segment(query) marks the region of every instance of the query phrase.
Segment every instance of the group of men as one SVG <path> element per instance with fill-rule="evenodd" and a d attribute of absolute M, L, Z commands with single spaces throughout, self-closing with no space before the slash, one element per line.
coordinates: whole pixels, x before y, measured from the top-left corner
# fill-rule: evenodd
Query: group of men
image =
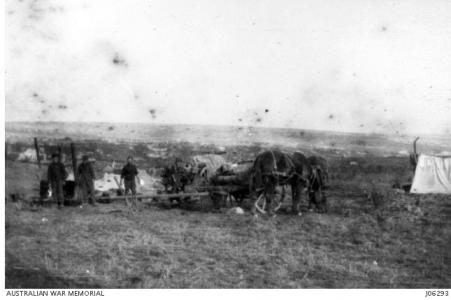
<path fill-rule="evenodd" d="M 84 203 L 88 202 L 93 205 L 96 205 L 94 181 L 95 181 L 95 174 L 93 166 L 88 155 L 84 155 L 82 158 L 82 162 L 78 165 L 78 179 L 76 183 L 78 190 L 79 199 Z M 64 192 L 63 187 L 66 181 L 68 174 L 59 154 L 57 153 L 52 155 L 52 161 L 48 167 L 47 177 L 51 190 L 53 199 L 58 205 L 59 210 L 64 204 Z M 125 195 L 129 195 L 130 191 L 133 198 L 136 194 L 136 179 L 138 179 L 138 172 L 137 168 L 133 162 L 133 157 L 129 156 L 126 163 L 121 171 L 121 177 L 119 187 L 122 187 L 122 182 L 124 183 Z"/>

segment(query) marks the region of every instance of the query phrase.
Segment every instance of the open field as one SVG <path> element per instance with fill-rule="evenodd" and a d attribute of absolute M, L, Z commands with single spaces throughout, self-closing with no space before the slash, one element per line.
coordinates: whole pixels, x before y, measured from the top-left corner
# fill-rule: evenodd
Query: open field
<path fill-rule="evenodd" d="M 392 184 L 408 181 L 412 174 L 408 156 L 395 154 L 401 150 L 410 150 L 408 143 L 402 144 L 390 143 L 385 153 L 382 145 L 371 147 L 371 138 L 355 146 L 351 142 L 347 148 L 345 140 L 352 140 L 356 137 L 333 138 L 343 146 L 320 148 L 317 142 L 292 138 L 285 144 L 282 138 L 274 145 L 257 141 L 242 143 L 211 141 L 211 143 L 189 142 L 190 136 L 182 134 L 165 139 L 161 136 L 148 136 L 149 142 L 139 140 L 135 142 L 96 140 L 95 134 L 84 139 L 81 134 L 75 140 L 81 152 L 92 151 L 97 160 L 95 169 L 99 173 L 103 162 L 114 160 L 121 160 L 130 152 L 140 159 L 139 163 L 147 169 L 160 167 L 170 162 L 173 157 L 215 151 L 218 146 L 228 160 L 237 161 L 253 158 L 259 151 L 268 147 L 279 147 L 286 151 L 300 150 L 306 153 L 318 153 L 328 158 L 330 164 L 331 180 L 328 191 L 330 208 L 328 214 L 306 213 L 302 216 L 292 216 L 283 209 L 276 218 L 261 217 L 256 219 L 247 212 L 243 215 L 237 215 L 226 208 L 208 211 L 170 209 L 161 205 L 141 205 L 139 213 L 131 214 L 123 202 L 95 206 L 69 207 L 59 210 L 54 207 L 30 207 L 26 199 L 37 193 L 36 188 L 45 168 L 39 169 L 36 164 L 15 161 L 12 152 L 6 162 L 6 195 L 21 193 L 25 201 L 19 202 L 6 201 L 6 288 L 93 287 L 130 288 L 451 288 L 451 196 L 435 195 L 410 195 L 391 189 Z M 11 130 L 7 145 L 12 150 L 31 145 L 30 137 L 39 136 L 22 128 Z M 47 140 L 44 148 L 50 152 L 60 143 L 66 144 L 65 133 Z M 450 145 L 445 143 L 435 147 L 433 151 L 441 151 Z"/>

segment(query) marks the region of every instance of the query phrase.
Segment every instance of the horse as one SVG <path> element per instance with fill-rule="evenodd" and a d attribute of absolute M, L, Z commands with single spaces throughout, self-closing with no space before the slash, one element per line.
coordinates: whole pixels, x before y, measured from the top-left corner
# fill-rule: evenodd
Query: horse
<path fill-rule="evenodd" d="M 269 216 L 279 209 L 285 197 L 285 186 L 291 186 L 292 194 L 292 212 L 299 215 L 299 204 L 303 188 L 307 185 L 307 181 L 303 174 L 303 164 L 293 160 L 291 156 L 279 150 L 268 150 L 259 154 L 254 161 L 250 178 L 249 187 L 251 198 L 254 202 L 251 211 L 255 214 L 257 210 L 262 213 L 268 212 Z M 273 208 L 272 202 L 280 195 L 279 203 Z"/>

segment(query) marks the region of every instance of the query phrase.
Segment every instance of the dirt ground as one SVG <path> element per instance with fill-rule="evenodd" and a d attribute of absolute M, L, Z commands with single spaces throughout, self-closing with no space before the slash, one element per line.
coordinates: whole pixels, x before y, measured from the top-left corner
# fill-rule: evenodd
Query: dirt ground
<path fill-rule="evenodd" d="M 120 288 L 449 288 L 451 284 L 451 200 L 450 196 L 408 195 L 391 189 L 391 185 L 408 177 L 410 172 L 407 158 L 366 157 L 362 158 L 329 158 L 332 178 L 328 192 L 330 209 L 327 214 L 306 213 L 302 216 L 293 216 L 281 210 L 276 218 L 261 217 L 254 219 L 247 210 L 244 215 L 237 215 L 225 208 L 218 211 L 205 211 L 170 209 L 160 206 L 141 204 L 139 213 L 131 214 L 123 202 L 95 206 L 69 207 L 59 210 L 54 207 L 31 207 L 25 200 L 19 203 L 8 200 L 6 206 L 6 288 L 80 288 L 97 287 Z M 24 192 L 24 198 L 36 193 L 37 179 L 41 173 L 35 164 L 6 160 L 6 194 Z"/>

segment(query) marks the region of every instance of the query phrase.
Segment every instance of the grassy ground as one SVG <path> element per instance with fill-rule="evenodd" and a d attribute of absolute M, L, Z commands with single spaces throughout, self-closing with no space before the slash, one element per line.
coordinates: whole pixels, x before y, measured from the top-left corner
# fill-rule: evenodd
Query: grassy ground
<path fill-rule="evenodd" d="M 61 210 L 51 207 L 32 208 L 25 204 L 6 202 L 6 288 L 92 287 L 127 288 L 436 288 L 451 288 L 451 198 L 443 196 L 410 196 L 389 191 L 373 183 L 372 198 L 368 199 L 362 195 L 363 185 L 361 176 L 352 173 L 353 180 L 334 179 L 331 184 L 330 197 L 330 212 L 326 215 L 307 213 L 298 218 L 281 212 L 275 219 L 263 217 L 256 219 L 249 215 L 237 215 L 224 210 L 220 212 L 201 212 L 142 205 L 138 213 L 130 214 L 123 203 L 100 204 L 96 207 L 67 207 Z M 25 168 L 30 168 L 27 164 L 7 163 L 7 191 Z"/>
<path fill-rule="evenodd" d="M 329 214 L 307 213 L 300 217 L 295 217 L 283 212 L 273 219 L 262 217 L 255 219 L 248 214 L 237 215 L 225 209 L 219 212 L 200 212 L 143 205 L 138 213 L 131 215 L 123 203 L 100 204 L 96 207 L 67 207 L 61 210 L 51 207 L 32 208 L 26 202 L 20 203 L 7 202 L 5 215 L 6 281 L 6 288 L 101 287 L 158 288 L 451 288 L 451 197 L 426 195 L 416 196 L 393 192 L 392 184 L 407 182 L 412 175 L 407 157 L 344 157 L 331 152 L 323 152 L 330 164 Z M 165 159 L 145 157 L 150 148 L 140 145 L 86 144 L 78 143 L 80 153 L 95 149 L 98 161 L 102 158 L 119 161 L 131 151 L 149 168 L 163 164 L 174 157 L 212 149 L 184 143 L 156 146 L 169 150 Z M 36 165 L 6 160 L 6 195 L 19 194 L 25 199 L 38 195 L 38 178 L 45 175 L 45 167 L 39 171 Z M 234 161 L 252 158 L 261 150 L 259 145 L 227 147 L 227 158 Z"/>

